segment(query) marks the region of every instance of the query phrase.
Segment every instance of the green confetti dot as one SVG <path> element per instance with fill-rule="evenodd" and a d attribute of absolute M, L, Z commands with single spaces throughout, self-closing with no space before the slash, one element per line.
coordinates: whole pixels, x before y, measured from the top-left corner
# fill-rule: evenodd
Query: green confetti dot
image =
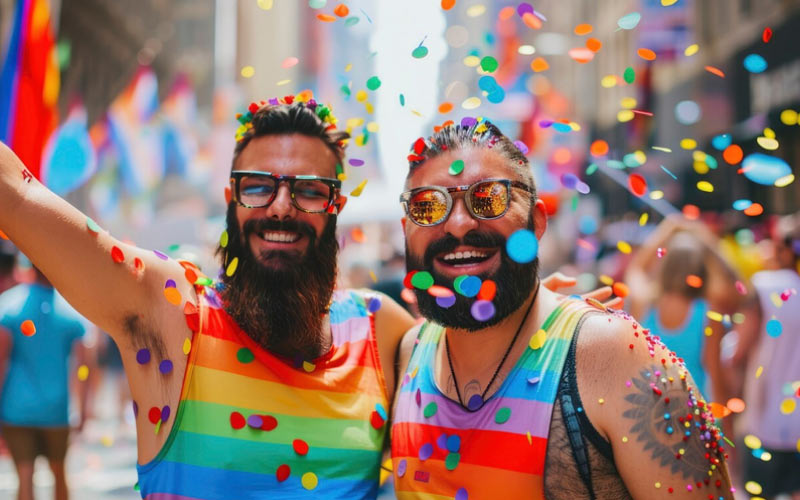
<path fill-rule="evenodd" d="M 345 95 L 349 97 L 350 95 L 351 97 L 351 90 L 348 85 L 343 85 L 340 87 L 340 91 Z"/>
<path fill-rule="evenodd" d="M 423 411 L 423 414 L 425 418 L 429 418 L 436 414 L 438 407 L 436 403 L 437 402 L 429 402 L 425 407 Z"/>
<path fill-rule="evenodd" d="M 508 407 L 503 407 L 498 410 L 495 415 L 495 422 L 498 424 L 502 424 L 508 421 L 511 415 L 511 409 Z"/>
<path fill-rule="evenodd" d="M 359 18 L 355 16 L 351 16 L 346 19 L 344 24 L 347 27 L 353 26 L 359 23 Z"/>
<path fill-rule="evenodd" d="M 400 105 L 403 106 L 405 105 L 405 98 L 403 94 L 400 94 L 399 97 Z"/>
<path fill-rule="evenodd" d="M 624 72 L 623 76 L 626 83 L 630 84 L 634 83 L 635 79 L 635 72 L 633 68 L 631 67 L 627 67 Z"/>
<path fill-rule="evenodd" d="M 200 277 L 195 281 L 194 285 L 204 286 L 209 286 L 213 285 L 213 280 L 207 277 Z"/>
<path fill-rule="evenodd" d="M 381 80 L 376 76 L 372 76 L 367 80 L 366 85 L 369 90 L 374 91 L 378 89 L 381 85 Z"/>
<path fill-rule="evenodd" d="M 489 56 L 486 56 L 481 59 L 480 65 L 482 70 L 489 73 L 496 71 L 499 65 L 497 60 L 493 57 Z"/>
<path fill-rule="evenodd" d="M 237 360 L 242 363 L 245 364 L 251 363 L 255 359 L 253 352 L 249 348 L 243 347 L 237 351 Z"/>
<path fill-rule="evenodd" d="M 421 59 L 428 55 L 429 51 L 427 47 L 421 45 L 417 47 L 412 51 L 412 57 L 416 58 L 417 59 Z"/>
<path fill-rule="evenodd" d="M 460 160 L 455 160 L 450 166 L 448 171 L 450 175 L 457 175 L 461 173 L 463 171 L 464 167 L 464 161 L 459 159 Z"/>
<path fill-rule="evenodd" d="M 454 470 L 458 465 L 460 461 L 460 453 L 448 453 L 445 461 L 445 465 L 448 470 Z"/>
<path fill-rule="evenodd" d="M 422 271 L 415 273 L 411 279 L 411 283 L 414 287 L 422 290 L 426 290 L 431 287 L 434 283 L 433 276 L 429 272 L 425 271 Z"/>
<path fill-rule="evenodd" d="M 594 174 L 598 169 L 599 167 L 596 163 L 591 163 L 586 169 L 585 173 L 587 174 L 585 175 L 590 175 Z"/>
<path fill-rule="evenodd" d="M 94 233 L 99 233 L 101 230 L 100 226 L 92 219 L 87 217 L 87 226 L 90 231 Z"/>
<path fill-rule="evenodd" d="M 461 286 L 462 282 L 467 278 L 468 278 L 468 275 L 461 275 L 457 277 L 456 277 L 453 283 L 453 287 L 456 292 L 463 295 L 463 290 L 462 292 Z"/>

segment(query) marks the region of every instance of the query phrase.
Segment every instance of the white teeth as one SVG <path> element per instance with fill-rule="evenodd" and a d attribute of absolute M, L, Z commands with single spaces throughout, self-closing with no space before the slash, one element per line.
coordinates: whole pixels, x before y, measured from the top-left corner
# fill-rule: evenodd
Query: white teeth
<path fill-rule="evenodd" d="M 285 242 L 289 243 L 297 241 L 300 237 L 299 233 L 288 232 L 284 232 L 270 231 L 262 234 L 261 238 L 267 241 L 278 242 Z"/>
<path fill-rule="evenodd" d="M 465 252 L 461 252 L 449 253 L 442 257 L 444 261 L 450 261 L 466 259 L 475 258 L 483 258 L 487 257 L 487 253 L 479 251 L 469 251 Z"/>

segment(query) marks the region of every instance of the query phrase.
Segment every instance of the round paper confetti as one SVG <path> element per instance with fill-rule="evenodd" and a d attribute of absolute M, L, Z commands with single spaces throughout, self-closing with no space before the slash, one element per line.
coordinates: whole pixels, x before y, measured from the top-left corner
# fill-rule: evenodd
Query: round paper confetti
<path fill-rule="evenodd" d="M 77 377 L 79 381 L 86 381 L 88 378 L 89 373 L 89 369 L 87 365 L 80 365 L 77 371 Z"/>
<path fill-rule="evenodd" d="M 396 472 L 398 477 L 402 477 L 405 475 L 407 468 L 407 460 L 405 459 L 401 459 L 398 463 L 396 470 Z"/>
<path fill-rule="evenodd" d="M 418 455 L 419 459 L 423 461 L 431 457 L 433 453 L 433 445 L 430 443 L 425 443 L 420 447 Z"/>
<path fill-rule="evenodd" d="M 437 305 L 445 309 L 451 307 L 455 304 L 456 300 L 455 295 L 450 295 L 448 296 L 443 296 L 441 297 L 437 296 L 435 300 Z"/>
<path fill-rule="evenodd" d="M 744 58 L 743 63 L 746 70 L 751 73 L 761 73 L 765 71 L 768 66 L 766 61 L 761 55 L 755 54 L 749 54 Z"/>
<path fill-rule="evenodd" d="M 499 65 L 497 60 L 493 57 L 489 56 L 486 56 L 481 59 L 480 65 L 482 70 L 488 73 L 491 73 L 497 70 Z"/>
<path fill-rule="evenodd" d="M 513 233 L 508 239 L 506 243 L 506 251 L 509 257 L 514 261 L 518 263 L 527 263 L 533 261 L 536 257 L 538 253 L 538 242 L 534 233 L 527 229 L 519 229 Z"/>
<path fill-rule="evenodd" d="M 429 49 L 423 45 L 421 45 L 417 47 L 412 51 L 412 57 L 417 59 L 421 59 L 428 55 L 429 51 Z"/>
<path fill-rule="evenodd" d="M 634 173 L 629 176 L 628 180 L 628 184 L 630 189 L 635 195 L 640 197 L 645 195 L 647 191 L 647 183 L 645 179 L 642 175 Z"/>
<path fill-rule="evenodd" d="M 303 440 L 299 439 L 295 439 L 292 444 L 294 450 L 297 454 L 302 456 L 307 455 L 309 449 L 309 445 Z"/>
<path fill-rule="evenodd" d="M 472 411 L 477 411 L 484 403 L 482 396 L 478 394 L 473 394 L 469 399 L 467 404 L 467 408 Z"/>
<path fill-rule="evenodd" d="M 171 304 L 177 306 L 181 304 L 182 298 L 180 292 L 176 288 L 172 287 L 164 288 L 164 295 L 167 301 Z"/>
<path fill-rule="evenodd" d="M 136 355 L 136 359 L 139 364 L 145 364 L 149 362 L 151 358 L 151 355 L 149 349 L 145 348 L 141 348 L 143 349 L 138 350 Z"/>
<path fill-rule="evenodd" d="M 456 453 L 448 453 L 445 460 L 445 466 L 447 470 L 453 470 L 457 467 L 460 460 L 460 454 Z"/>
<path fill-rule="evenodd" d="M 745 490 L 749 493 L 753 495 L 760 495 L 763 490 L 762 486 L 758 483 L 754 481 L 749 481 L 745 483 Z"/>
<path fill-rule="evenodd" d="M 443 10 L 451 10 L 456 3 L 456 0 L 441 0 L 441 6 Z M 405 460 L 402 461 L 405 462 Z"/>
<path fill-rule="evenodd" d="M 678 103 L 675 107 L 675 115 L 678 122 L 684 125 L 691 125 L 698 122 L 701 118 L 701 108 L 695 101 L 689 100 L 685 100 Z"/>
<path fill-rule="evenodd" d="M 449 175 L 456 175 L 460 174 L 463 170 L 465 165 L 463 160 L 460 159 L 458 160 L 453 161 L 448 170 Z"/>
<path fill-rule="evenodd" d="M 166 374 L 170 373 L 173 369 L 173 365 L 172 361 L 168 360 L 163 360 L 159 365 L 159 370 L 162 374 Z"/>
<path fill-rule="evenodd" d="M 36 332 L 35 323 L 31 320 L 24 320 L 20 327 L 21 333 L 25 336 L 29 337 L 33 336 Z"/>
<path fill-rule="evenodd" d="M 495 307 L 493 303 L 489 301 L 483 300 L 476 300 L 472 305 L 470 309 L 471 314 L 476 320 L 481 321 L 487 321 L 492 318 L 495 314 Z"/>
<path fill-rule="evenodd" d="M 529 342 L 529 347 L 534 350 L 538 350 L 545 344 L 546 340 L 546 331 L 543 329 L 539 329 L 536 334 L 532 336 Z"/>
<path fill-rule="evenodd" d="M 774 318 L 768 320 L 765 327 L 767 334 L 771 337 L 776 338 L 782 334 L 782 325 L 780 321 Z"/>
<path fill-rule="evenodd" d="M 477 295 L 480 289 L 482 283 L 481 279 L 475 276 L 465 276 L 463 279 L 459 280 L 458 288 L 456 288 L 456 291 L 467 297 L 473 297 Z M 454 287 L 456 284 L 454 280 Z"/>
<path fill-rule="evenodd" d="M 238 261 L 239 263 L 238 257 L 234 257 L 230 262 L 227 267 L 226 270 L 226 275 L 229 277 L 233 276 L 238 266 Z"/>
<path fill-rule="evenodd" d="M 466 489 L 462 487 L 458 489 L 455 495 L 454 500 L 468 500 L 468 493 Z M 798 448 L 800 448 L 800 444 L 799 443 Z M 797 442 L 800 443 L 800 440 Z"/>
<path fill-rule="evenodd" d="M 508 407 L 503 407 L 498 410 L 495 414 L 495 423 L 499 424 L 503 424 L 507 422 L 511 415 L 511 409 Z"/>
<path fill-rule="evenodd" d="M 111 256 L 112 260 L 116 263 L 122 263 L 125 259 L 124 255 L 122 251 L 119 247 L 115 246 L 113 246 L 111 250 Z"/>
<path fill-rule="evenodd" d="M 425 407 L 423 411 L 423 414 L 425 418 L 429 418 L 435 415 L 437 411 L 438 408 L 436 402 L 429 402 Z"/>
<path fill-rule="evenodd" d="M 98 233 L 102 230 L 98 224 L 92 219 L 87 217 L 87 227 L 90 231 L 94 233 Z"/>
<path fill-rule="evenodd" d="M 374 91 L 378 89 L 381 85 L 381 80 L 376 76 L 372 76 L 367 80 L 366 85 L 369 90 Z"/>
<path fill-rule="evenodd" d="M 233 429 L 238 430 L 243 428 L 246 424 L 245 417 L 240 413 L 235 411 L 230 414 L 230 424 Z"/>
<path fill-rule="evenodd" d="M 459 436 L 454 434 L 447 437 L 445 448 L 450 452 L 455 453 L 460 450 L 461 440 Z"/>
<path fill-rule="evenodd" d="M 776 181 L 788 175 L 792 174 L 790 166 L 783 159 L 759 153 L 754 153 L 747 156 L 742 162 L 742 167 L 744 176 L 753 182 L 763 185 L 774 185 Z"/>
<path fill-rule="evenodd" d="M 423 290 L 427 290 L 429 288 L 434 284 L 434 280 L 432 275 L 427 271 L 421 271 L 414 274 L 411 278 L 411 285 L 416 288 Z"/>
<path fill-rule="evenodd" d="M 638 25 L 641 19 L 641 14 L 637 12 L 633 12 L 622 17 L 617 21 L 619 28 L 628 30 L 633 29 Z"/>
<path fill-rule="evenodd" d="M 593 26 L 590 24 L 583 23 L 578 25 L 574 28 L 574 33 L 579 36 L 587 35 L 593 31 Z"/>
<path fill-rule="evenodd" d="M 656 59 L 656 54 L 653 50 L 646 48 L 639 48 L 637 51 L 637 55 L 643 59 L 648 61 L 652 61 Z"/>
<path fill-rule="evenodd" d="M 744 443 L 747 448 L 754 449 L 758 449 L 762 447 L 762 443 L 760 439 L 756 436 L 751 434 L 749 434 L 744 437 Z"/>
<path fill-rule="evenodd" d="M 289 478 L 290 472 L 290 467 L 286 464 L 281 464 L 276 471 L 276 478 L 278 482 L 282 482 Z"/>
<path fill-rule="evenodd" d="M 632 67 L 628 67 L 624 70 L 623 77 L 624 81 L 629 84 L 633 84 L 635 80 L 635 71 Z"/>
<path fill-rule="evenodd" d="M 236 355 L 239 362 L 245 364 L 251 363 L 255 358 L 254 353 L 248 347 L 243 347 L 238 350 Z"/>
<path fill-rule="evenodd" d="M 316 475 L 312 472 L 308 472 L 303 474 L 301 478 L 301 483 L 303 487 L 307 490 L 312 490 L 316 488 L 318 484 L 318 479 Z"/>

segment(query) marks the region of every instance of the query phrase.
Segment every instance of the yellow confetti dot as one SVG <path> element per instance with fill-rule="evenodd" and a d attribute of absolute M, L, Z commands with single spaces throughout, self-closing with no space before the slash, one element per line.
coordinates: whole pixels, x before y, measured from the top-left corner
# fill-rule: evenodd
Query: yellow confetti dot
<path fill-rule="evenodd" d="M 763 149 L 771 151 L 778 149 L 780 143 L 776 139 L 767 137 L 758 137 L 757 142 Z"/>
<path fill-rule="evenodd" d="M 106 447 L 110 447 L 113 445 L 114 441 L 113 437 L 108 435 L 105 435 L 101 437 L 101 444 Z"/>
<path fill-rule="evenodd" d="M 602 283 L 607 286 L 612 286 L 614 283 L 614 279 L 607 275 L 602 275 L 598 278 L 601 283 Z"/>
<path fill-rule="evenodd" d="M 692 44 L 687 47 L 684 52 L 685 56 L 689 57 L 695 54 L 699 51 L 699 45 L 697 44 Z"/>
<path fill-rule="evenodd" d="M 796 402 L 794 398 L 787 398 L 782 401 L 780 408 L 781 413 L 788 415 L 794 412 L 796 406 Z"/>
<path fill-rule="evenodd" d="M 703 175 L 708 173 L 710 169 L 708 165 L 704 162 L 696 161 L 692 164 L 694 169 L 698 174 Z"/>
<path fill-rule="evenodd" d="M 273 0 L 257 0 L 257 6 L 263 10 L 268 10 L 272 9 L 274 2 Z"/>
<path fill-rule="evenodd" d="M 620 110 L 617 115 L 617 118 L 619 122 L 624 123 L 629 121 L 633 119 L 634 117 L 634 113 L 630 110 Z"/>
<path fill-rule="evenodd" d="M 252 65 L 247 65 L 243 67 L 242 68 L 240 72 L 240 73 L 243 78 L 251 78 L 255 73 L 255 69 Z"/>
<path fill-rule="evenodd" d="M 748 481 L 745 485 L 745 490 L 753 495 L 757 495 L 761 494 L 763 490 L 761 485 L 758 483 L 754 481 Z"/>
<path fill-rule="evenodd" d="M 180 292 L 176 288 L 172 287 L 168 287 L 164 289 L 164 295 L 167 301 L 171 304 L 176 306 L 181 304 L 182 298 Z"/>
<path fill-rule="evenodd" d="M 622 440 L 623 443 L 627 443 L 628 441 L 628 437 L 623 435 Z"/>
<path fill-rule="evenodd" d="M 416 366 L 415 367 L 411 374 L 411 378 L 415 378 L 417 375 L 419 368 L 420 367 Z"/>
<path fill-rule="evenodd" d="M 616 86 L 618 79 L 616 75 L 605 75 L 601 80 L 601 86 L 605 88 L 612 88 Z"/>
<path fill-rule="evenodd" d="M 697 146 L 697 141 L 691 138 L 685 138 L 680 141 L 680 145 L 682 149 L 689 150 L 695 149 Z"/>
<path fill-rule="evenodd" d="M 681 448 L 680 450 L 679 448 L 679 453 L 680 455 L 684 455 L 685 453 L 685 449 Z"/>
<path fill-rule="evenodd" d="M 760 377 L 763 372 L 763 366 L 759 366 L 756 371 L 755 377 L 758 378 Z"/>
<path fill-rule="evenodd" d="M 665 147 L 657 146 L 653 146 L 652 149 L 655 150 L 663 152 L 670 153 L 672 152 L 672 149 Z"/>
<path fill-rule="evenodd" d="M 349 72 L 352 68 L 353 67 L 352 63 L 348 63 L 345 67 L 344 70 L 345 72 Z"/>
<path fill-rule="evenodd" d="M 659 190 L 653 190 L 655 191 L 651 191 L 648 195 L 652 200 L 658 200 L 663 199 L 664 195 L 663 191 Z"/>
<path fill-rule="evenodd" d="M 773 304 L 776 308 L 780 308 L 782 306 L 783 302 L 780 297 L 778 293 L 774 292 L 770 293 L 770 298 Z"/>
<path fill-rule="evenodd" d="M 308 490 L 312 490 L 316 488 L 318 484 L 318 479 L 316 475 L 311 472 L 306 472 L 301 478 L 301 483 L 303 487 Z"/>
<path fill-rule="evenodd" d="M 291 81 L 291 79 L 284 79 L 277 82 L 276 81 L 276 86 L 283 86 L 289 84 Z"/>
<path fill-rule="evenodd" d="M 481 4 L 477 4 L 469 7 L 466 11 L 467 17 L 478 17 L 485 13 L 486 9 L 485 5 Z"/>
<path fill-rule="evenodd" d="M 767 451 L 763 451 L 760 458 L 761 458 L 761 460 L 766 462 L 770 461 L 772 457 L 771 453 Z"/>
<path fill-rule="evenodd" d="M 370 277 L 374 283 L 377 283 L 378 279 L 374 271 L 370 270 L 369 275 L 370 273 Z"/>
<path fill-rule="evenodd" d="M 764 137 L 772 139 L 775 139 L 776 137 L 774 130 L 768 127 L 766 127 L 763 131 Z"/>
<path fill-rule="evenodd" d="M 546 331 L 543 329 L 539 329 L 535 335 L 531 337 L 529 343 L 529 347 L 534 350 L 538 350 L 545 344 L 546 338 Z"/>
<path fill-rule="evenodd" d="M 350 193 L 350 196 L 356 197 L 360 196 L 362 192 L 368 181 L 368 179 L 364 179 L 359 183 L 357 187 L 353 189 Z"/>
<path fill-rule="evenodd" d="M 751 434 L 749 434 L 744 437 L 744 443 L 747 448 L 754 449 L 758 449 L 762 447 L 762 443 L 760 439 L 756 436 Z"/>
<path fill-rule="evenodd" d="M 304 361 L 303 364 L 303 368 L 306 372 L 310 373 L 314 371 L 315 368 L 315 364 L 312 363 L 307 361 Z"/>
<path fill-rule="evenodd" d="M 656 481 L 655 486 L 656 489 L 660 489 L 661 487 L 661 483 Z"/>
<path fill-rule="evenodd" d="M 647 156 L 643 151 L 639 150 L 638 150 L 633 153 L 634 158 L 635 158 L 639 165 L 641 165 L 645 164 L 647 160 Z"/>
<path fill-rule="evenodd" d="M 798 124 L 799 120 L 799 116 L 797 111 L 790 109 L 786 109 L 781 112 L 780 117 L 781 122 L 785 125 L 791 126 Z"/>
<path fill-rule="evenodd" d="M 697 186 L 698 190 L 705 192 L 709 192 L 709 193 L 714 191 L 714 185 L 707 181 L 698 181 Z"/>
<path fill-rule="evenodd" d="M 661 0 L 662 7 L 663 6 L 670 6 L 676 3 L 678 1 L 676 0 Z M 660 484 L 661 483 L 657 483 L 659 486 L 656 487 L 660 487 Z"/>
<path fill-rule="evenodd" d="M 800 451 L 800 438 L 799 438 L 796 444 L 796 448 L 799 453 Z"/>
<path fill-rule="evenodd" d="M 238 261 L 239 263 L 238 257 L 234 257 L 228 265 L 226 269 L 226 275 L 229 277 L 233 276 L 238 266 Z"/>
<path fill-rule="evenodd" d="M 706 326 L 708 327 L 705 327 L 704 332 L 705 336 L 710 336 L 713 334 L 713 330 L 710 326 Z"/>
<path fill-rule="evenodd" d="M 221 233 L 219 242 L 220 246 L 220 247 L 224 248 L 228 246 L 229 238 L 227 230 L 225 230 Z"/>
<path fill-rule="evenodd" d="M 480 106 L 481 104 L 481 100 L 477 97 L 472 96 L 468 98 L 462 102 L 462 108 L 468 110 L 474 109 Z"/>
<path fill-rule="evenodd" d="M 374 107 L 372 103 L 368 102 L 366 102 L 365 105 L 365 111 L 370 115 L 374 113 Z"/>
<path fill-rule="evenodd" d="M 191 349 L 191 339 L 187 338 L 186 338 L 183 343 L 182 350 L 185 355 L 188 355 Z"/>
<path fill-rule="evenodd" d="M 776 180 L 774 184 L 774 186 L 779 187 L 784 187 L 792 183 L 795 179 L 795 178 L 794 174 L 790 174 Z"/>
<path fill-rule="evenodd" d="M 365 102 L 368 96 L 366 91 L 362 89 L 356 92 L 356 100 L 359 102 Z"/>
<path fill-rule="evenodd" d="M 621 107 L 625 109 L 631 109 L 635 108 L 637 104 L 637 100 L 635 98 L 631 97 L 624 97 L 620 102 Z"/>
<path fill-rule="evenodd" d="M 619 251 L 625 254 L 630 254 L 632 250 L 632 249 L 631 245 L 627 242 L 623 241 L 618 241 L 617 243 L 617 247 Z"/>
<path fill-rule="evenodd" d="M 599 404 L 604 404 L 604 398 L 599 398 L 598 401 Z"/>
<path fill-rule="evenodd" d="M 88 377 L 89 373 L 89 369 L 87 365 L 80 365 L 77 371 L 77 377 L 79 381 L 86 381 Z"/>
<path fill-rule="evenodd" d="M 371 133 L 377 133 L 379 130 L 379 125 L 377 122 L 373 121 L 369 123 L 368 123 L 366 129 Z"/>
<path fill-rule="evenodd" d="M 463 60 L 463 64 L 469 67 L 477 67 L 480 63 L 480 58 L 477 58 L 479 57 L 472 55 L 468 55 L 470 56 L 466 56 Z"/>
<path fill-rule="evenodd" d="M 649 214 L 647 213 L 642 213 L 639 219 L 639 224 L 640 226 L 644 226 L 647 222 L 649 219 Z"/>
<path fill-rule="evenodd" d="M 357 118 L 351 118 L 346 121 L 346 126 L 349 128 L 353 128 L 358 127 L 364 124 L 364 119 L 359 117 Z M 366 92 L 364 92 L 365 97 L 366 96 Z"/>

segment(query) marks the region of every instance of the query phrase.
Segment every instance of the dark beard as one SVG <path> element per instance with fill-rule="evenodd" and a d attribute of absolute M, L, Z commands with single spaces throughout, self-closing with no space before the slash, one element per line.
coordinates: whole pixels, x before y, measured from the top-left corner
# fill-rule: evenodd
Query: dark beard
<path fill-rule="evenodd" d="M 293 220 L 281 222 L 273 219 L 252 219 L 245 222 L 242 233 L 235 212 L 235 205 L 230 203 L 227 213 L 228 244 L 226 248 L 219 247 L 217 252 L 223 259 L 223 270 L 234 257 L 239 257 L 237 271 L 229 278 L 224 272 L 221 278 L 225 286 L 221 294 L 225 309 L 247 335 L 264 348 L 278 355 L 294 360 L 298 363 L 318 357 L 329 347 L 322 328 L 324 317 L 330 303 L 336 281 L 338 245 L 335 234 L 336 216 L 330 216 L 319 239 L 312 226 Z M 296 231 L 309 238 L 309 242 L 304 256 L 293 252 L 273 251 L 261 253 L 261 260 L 279 263 L 275 268 L 263 266 L 254 256 L 248 242 L 251 234 L 259 234 L 266 230 L 279 230 Z"/>
<path fill-rule="evenodd" d="M 499 269 L 492 274 L 477 276 L 482 280 L 491 279 L 497 284 L 497 291 L 493 303 L 495 307 L 495 315 L 487 321 L 479 321 L 472 316 L 470 309 L 476 299 L 463 296 L 456 293 L 456 303 L 447 309 L 436 304 L 436 298 L 424 290 L 414 289 L 420 312 L 427 319 L 445 327 L 456 328 L 474 331 L 498 324 L 519 308 L 531 294 L 537 282 L 539 261 L 538 257 L 529 263 L 521 264 L 510 259 L 506 252 L 506 238 L 494 232 L 472 230 L 461 241 L 450 235 L 435 241 L 429 245 L 423 258 L 411 253 L 406 243 L 407 270 L 429 271 L 434 279 L 434 283 L 453 290 L 453 281 L 435 271 L 433 265 L 434 257 L 444 252 L 450 252 L 460 245 L 465 245 L 480 248 L 500 248 L 501 260 Z M 533 230 L 533 221 L 529 218 L 528 229 Z"/>

